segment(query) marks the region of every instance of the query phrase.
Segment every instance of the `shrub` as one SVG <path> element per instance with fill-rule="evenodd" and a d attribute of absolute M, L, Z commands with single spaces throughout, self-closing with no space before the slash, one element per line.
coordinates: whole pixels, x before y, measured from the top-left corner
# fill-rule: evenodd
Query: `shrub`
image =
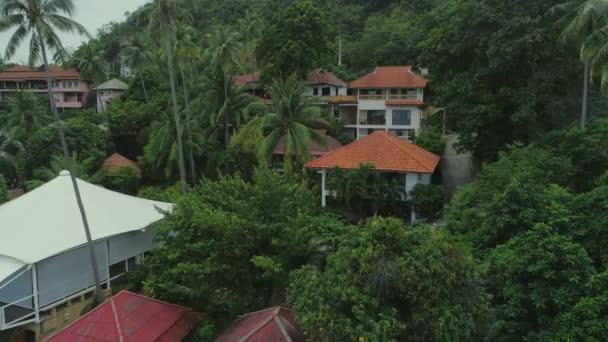
<path fill-rule="evenodd" d="M 442 185 L 435 185 L 417 184 L 411 192 L 412 200 L 412 204 L 415 212 L 428 220 L 432 220 L 438 218 L 443 208 L 445 201 L 445 193 Z"/>

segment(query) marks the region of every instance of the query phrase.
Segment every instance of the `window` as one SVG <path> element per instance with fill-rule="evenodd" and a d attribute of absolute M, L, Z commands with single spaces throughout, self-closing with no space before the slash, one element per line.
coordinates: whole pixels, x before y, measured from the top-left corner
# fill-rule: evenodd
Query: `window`
<path fill-rule="evenodd" d="M 361 89 L 360 91 L 360 95 L 367 95 L 369 94 L 369 90 L 367 89 Z"/>
<path fill-rule="evenodd" d="M 313 90 L 313 94 L 314 96 L 318 96 L 318 88 L 314 87 Z"/>
<path fill-rule="evenodd" d="M 79 81 L 75 81 L 74 83 L 74 87 L 77 87 L 75 88 L 79 87 Z"/>
<path fill-rule="evenodd" d="M 336 109 L 333 109 L 333 114 L 335 118 L 340 118 L 340 110 L 338 108 L 334 108 Z"/>
<path fill-rule="evenodd" d="M 399 90 L 397 89 L 390 89 L 391 96 L 392 95 L 397 95 Z"/>
<path fill-rule="evenodd" d="M 336 86 L 335 91 L 335 96 L 338 96 L 339 94 L 339 90 Z"/>
<path fill-rule="evenodd" d="M 376 125 L 384 125 L 386 122 L 386 112 L 383 110 L 371 110 L 367 111 L 367 120 L 361 124 Z"/>
<path fill-rule="evenodd" d="M 331 92 L 331 88 L 329 87 L 323 87 L 322 90 L 322 96 L 329 96 Z"/>
<path fill-rule="evenodd" d="M 126 273 L 126 263 L 125 261 L 121 261 L 121 262 L 111 265 L 109 269 L 110 277 L 112 279 L 125 273 Z"/>
<path fill-rule="evenodd" d="M 417 178 L 418 182 L 422 181 L 422 174 L 418 173 L 417 176 Z"/>
<path fill-rule="evenodd" d="M 66 81 L 62 82 L 63 86 L 63 88 L 67 88 L 68 86 L 68 82 L 64 82 Z"/>
<path fill-rule="evenodd" d="M 408 126 L 411 125 L 411 110 L 393 110 L 392 113 L 392 124 L 395 125 L 404 125 Z"/>

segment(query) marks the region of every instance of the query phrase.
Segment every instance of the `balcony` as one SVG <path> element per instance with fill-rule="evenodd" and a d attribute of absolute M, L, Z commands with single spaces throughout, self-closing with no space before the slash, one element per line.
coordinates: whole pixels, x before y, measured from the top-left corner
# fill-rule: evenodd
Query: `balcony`
<path fill-rule="evenodd" d="M 383 94 L 381 95 L 359 95 L 359 97 L 358 97 L 360 101 L 390 101 L 413 100 L 418 100 L 418 96 L 414 94 L 415 95 L 406 95 L 400 94 L 402 95 L 396 94 L 398 95 L 388 94 Z"/>

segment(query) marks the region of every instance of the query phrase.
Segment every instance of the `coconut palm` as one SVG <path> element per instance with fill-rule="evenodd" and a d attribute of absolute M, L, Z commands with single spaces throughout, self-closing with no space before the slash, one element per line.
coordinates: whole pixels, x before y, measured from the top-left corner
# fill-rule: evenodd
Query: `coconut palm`
<path fill-rule="evenodd" d="M 37 130 L 50 123 L 52 119 L 40 101 L 38 96 L 30 92 L 19 91 L 6 99 L 6 111 L 0 114 L 0 122 L 3 122 L 6 129 L 14 136 L 18 139 L 22 139 L 30 136 Z"/>
<path fill-rule="evenodd" d="M 594 57 L 589 49 L 585 53 L 585 42 L 590 35 L 608 24 L 608 0 L 596 0 L 576 1 L 566 2 L 553 7 L 550 12 L 559 12 L 564 14 L 558 21 L 558 24 L 563 24 L 565 27 L 561 35 L 562 41 L 575 44 L 579 47 L 581 52 L 580 57 L 584 64 L 584 76 L 583 95 L 581 117 L 581 127 L 585 127 L 587 116 L 587 103 L 590 66 Z M 597 50 L 593 52 L 597 55 Z"/>
<path fill-rule="evenodd" d="M 324 118 L 324 112 L 319 106 L 318 100 L 304 95 L 305 86 L 292 77 L 286 81 L 275 80 L 270 89 L 270 94 L 272 102 L 270 105 L 261 105 L 261 108 L 266 114 L 251 121 L 250 125 L 260 125 L 266 134 L 259 148 L 259 159 L 266 162 L 282 136 L 286 137 L 285 149 L 286 167 L 291 166 L 289 161 L 294 157 L 296 162 L 303 163 L 310 159 L 310 146 L 311 140 L 324 147 L 328 146 L 325 138 L 314 128 L 329 127 L 329 123 Z"/>
<path fill-rule="evenodd" d="M 16 159 L 17 153 L 23 149 L 22 144 L 17 140 L 6 130 L 0 129 L 0 165 L 5 165 L 13 171 L 17 168 Z"/>
<path fill-rule="evenodd" d="M 67 167 L 65 158 L 59 155 L 51 156 L 51 158 L 48 166 L 37 169 L 33 171 L 33 179 L 27 182 L 26 183 L 26 189 L 30 191 L 53 179 L 63 170 Z M 71 162 L 78 177 L 78 178 L 93 184 L 101 184 L 103 180 L 104 174 L 102 169 L 98 167 L 96 158 L 92 157 L 82 160 L 79 159 L 76 153 L 72 153 Z"/>
<path fill-rule="evenodd" d="M 76 33 L 89 36 L 84 27 L 70 18 L 74 10 L 73 0 L 2 0 L 0 4 L 0 32 L 16 29 L 8 42 L 5 53 L 5 58 L 9 59 L 14 55 L 18 47 L 27 37 L 31 36 L 29 43 L 29 64 L 33 65 L 42 59 L 47 78 L 47 84 L 50 106 L 53 113 L 64 156 L 67 164 L 76 198 L 82 219 L 85 232 L 96 285 L 96 302 L 102 302 L 102 294 L 97 263 L 92 243 L 91 235 L 75 175 L 65 137 L 65 129 L 56 108 L 52 85 L 47 52 L 53 52 L 55 57 L 61 57 L 65 55 L 65 50 L 56 32 Z"/>
<path fill-rule="evenodd" d="M 149 51 L 146 47 L 147 43 L 143 34 L 133 36 L 133 38 L 124 44 L 122 53 L 126 56 L 128 65 L 134 68 L 135 72 L 139 76 L 144 95 L 145 102 L 148 103 L 149 101 L 146 84 L 144 78 L 143 69 L 145 65 L 154 59 Z"/>
<path fill-rule="evenodd" d="M 183 193 L 187 192 L 186 176 L 183 145 L 182 138 L 182 128 L 177 99 L 176 85 L 175 81 L 172 42 L 171 36 L 174 36 L 174 13 L 179 10 L 174 0 L 158 0 L 150 14 L 153 19 L 149 22 L 152 29 L 157 23 L 164 37 L 165 45 L 165 51 L 167 59 L 167 63 L 169 74 L 169 78 L 173 108 L 173 113 L 175 124 L 178 161 L 180 175 L 181 187 Z"/>
<path fill-rule="evenodd" d="M 83 74 L 94 82 L 96 101 L 97 104 L 101 103 L 102 107 L 100 111 L 105 112 L 105 108 L 103 107 L 103 103 L 99 98 L 98 89 L 99 83 L 96 81 L 102 78 L 106 78 L 108 71 L 107 65 L 103 57 L 103 53 L 95 42 L 91 41 L 82 45 L 82 54 L 74 59 L 77 65 L 77 66 Z M 109 121 L 106 116 L 106 123 L 109 129 Z"/>
<path fill-rule="evenodd" d="M 230 140 L 230 128 L 231 126 L 236 130 L 247 122 L 248 117 L 247 113 L 247 109 L 254 99 L 246 90 L 234 84 L 234 77 L 224 72 L 222 68 L 213 68 L 208 71 L 203 80 L 203 88 L 205 91 L 199 99 L 205 102 L 206 106 L 205 114 L 210 126 L 214 131 L 223 126 L 225 147 L 227 148 Z"/>
<path fill-rule="evenodd" d="M 603 21 L 604 26 L 596 30 L 583 41 L 581 52 L 582 59 L 590 62 L 590 70 L 599 70 L 601 75 L 601 86 L 602 92 L 607 93 L 608 91 L 608 0 L 596 1 L 595 10 L 603 15 L 598 21 Z"/>
<path fill-rule="evenodd" d="M 151 130 L 148 143 L 144 148 L 144 159 L 148 162 L 154 163 L 159 168 L 163 168 L 165 178 L 169 179 L 173 178 L 175 170 L 179 168 L 179 154 L 176 136 L 175 122 L 169 112 L 164 112 L 162 116 L 151 125 L 150 130 Z M 205 143 L 204 136 L 199 128 L 192 131 L 193 142 L 185 146 L 188 150 L 192 150 L 194 156 L 202 156 L 202 147 Z"/>

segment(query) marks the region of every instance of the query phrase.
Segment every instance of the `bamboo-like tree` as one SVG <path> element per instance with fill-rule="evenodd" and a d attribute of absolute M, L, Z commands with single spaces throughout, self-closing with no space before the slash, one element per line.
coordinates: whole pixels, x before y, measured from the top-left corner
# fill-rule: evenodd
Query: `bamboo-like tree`
<path fill-rule="evenodd" d="M 101 112 L 105 113 L 105 109 L 103 101 L 100 101 L 98 88 L 99 84 L 98 80 L 101 78 L 106 78 L 108 71 L 107 65 L 103 57 L 103 51 L 100 50 L 98 46 L 94 41 L 90 41 L 82 46 L 82 54 L 74 59 L 81 73 L 93 81 L 95 89 L 96 105 L 101 103 Z M 108 130 L 110 129 L 110 125 L 108 117 L 104 114 Z"/>
<path fill-rule="evenodd" d="M 586 124 L 587 116 L 588 89 L 591 63 L 597 55 L 597 51 L 591 53 L 590 49 L 585 50 L 585 43 L 588 37 L 608 24 L 608 0 L 587 0 L 583 1 L 577 0 L 565 2 L 555 6 L 549 11 L 552 13 L 563 13 L 563 16 L 558 20 L 558 24 L 566 25 L 561 35 L 561 39 L 566 43 L 576 44 L 580 50 L 580 57 L 584 65 L 584 80 L 582 100 L 581 121 L 581 127 L 584 128 Z"/>
<path fill-rule="evenodd" d="M 55 122 L 64 156 L 70 175 L 75 195 L 82 219 L 85 232 L 96 285 L 96 302 L 102 302 L 102 294 L 99 273 L 86 213 L 83 204 L 67 144 L 65 137 L 65 130 L 56 107 L 47 52 L 53 52 L 54 56 L 60 58 L 65 56 L 65 50 L 56 32 L 77 33 L 83 35 L 90 36 L 82 25 L 71 19 L 74 8 L 73 0 L 1 0 L 0 5 L 0 33 L 12 29 L 16 30 L 8 41 L 4 57 L 9 60 L 15 53 L 19 45 L 23 43 L 27 37 L 31 36 L 29 43 L 29 64 L 33 65 L 42 59 L 47 78 L 47 86 L 51 110 L 54 114 Z"/>
<path fill-rule="evenodd" d="M 328 146 L 325 137 L 314 129 L 331 125 L 324 118 L 323 110 L 319 107 L 318 100 L 313 97 L 305 97 L 305 85 L 292 77 L 285 81 L 275 80 L 270 89 L 270 94 L 272 102 L 270 105 L 261 105 L 261 110 L 267 113 L 251 121 L 248 125 L 258 125 L 265 131 L 265 137 L 259 148 L 259 159 L 264 162 L 268 160 L 281 137 L 285 136 L 285 145 L 284 149 L 286 161 L 286 167 L 292 167 L 291 161 L 302 164 L 310 159 L 310 144 L 312 140 L 324 147 Z"/>
<path fill-rule="evenodd" d="M 174 69 L 172 36 L 175 37 L 174 26 L 174 14 L 178 9 L 175 0 L 157 0 L 150 16 L 154 19 L 150 21 L 151 28 L 158 24 L 163 35 L 165 43 L 165 53 L 166 53 L 173 108 L 173 114 L 175 123 L 179 170 L 180 174 L 181 189 L 183 193 L 186 193 L 187 189 L 184 153 L 182 134 L 183 132 L 178 104 Z"/>
<path fill-rule="evenodd" d="M 48 124 L 53 120 L 48 113 L 48 109 L 43 106 L 38 96 L 30 92 L 20 91 L 7 98 L 6 103 L 7 110 L 0 114 L 0 120 L 14 137 L 21 140 L 32 135 L 35 131 Z"/>

